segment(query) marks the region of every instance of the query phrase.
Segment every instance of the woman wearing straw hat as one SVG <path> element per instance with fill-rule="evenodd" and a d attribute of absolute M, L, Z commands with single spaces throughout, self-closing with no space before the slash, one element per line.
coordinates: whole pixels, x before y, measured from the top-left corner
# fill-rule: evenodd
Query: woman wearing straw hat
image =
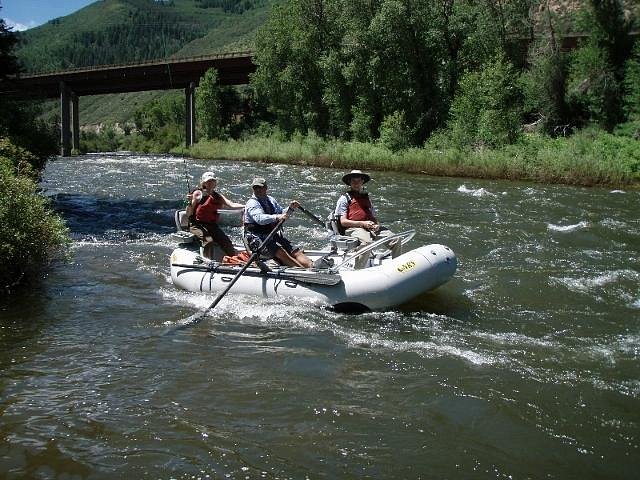
<path fill-rule="evenodd" d="M 212 260 L 214 244 L 218 244 L 227 256 L 233 256 L 237 253 L 230 239 L 221 229 L 218 224 L 219 214 L 218 210 L 222 208 L 244 208 L 243 204 L 233 202 L 215 190 L 218 179 L 212 171 L 203 173 L 199 187 L 188 196 L 191 202 L 190 207 L 190 232 L 198 237 L 203 247 L 203 255 Z"/>
<path fill-rule="evenodd" d="M 364 184 L 370 181 L 371 177 L 359 170 L 353 170 L 342 177 L 342 181 L 349 186 L 350 190 L 341 195 L 336 204 L 335 215 L 341 227 L 345 230 L 345 234 L 359 239 L 362 245 L 370 243 L 379 239 L 393 235 L 391 231 L 380 225 L 376 217 L 376 213 L 368 194 L 363 191 Z M 395 241 L 389 244 L 393 259 L 401 254 L 401 242 Z M 368 258 L 365 254 L 355 259 L 355 268 L 360 269 L 366 266 Z"/>

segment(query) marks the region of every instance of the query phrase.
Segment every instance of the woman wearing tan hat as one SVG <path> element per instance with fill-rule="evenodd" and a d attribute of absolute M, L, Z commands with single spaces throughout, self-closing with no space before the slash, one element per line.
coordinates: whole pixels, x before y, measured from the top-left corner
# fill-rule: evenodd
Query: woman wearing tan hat
<path fill-rule="evenodd" d="M 342 181 L 349 186 L 350 190 L 341 195 L 336 204 L 335 215 L 345 234 L 359 239 L 362 245 L 393 235 L 391 231 L 380 225 L 376 217 L 376 213 L 368 194 L 363 191 L 363 185 L 372 179 L 369 175 L 359 170 L 353 170 L 342 177 Z M 401 244 L 398 240 L 390 244 L 393 259 L 401 254 Z M 368 258 L 365 254 L 355 259 L 355 268 L 360 269 L 366 266 Z"/>
<path fill-rule="evenodd" d="M 215 190 L 218 180 L 213 172 L 208 171 L 203 174 L 198 188 L 188 195 L 191 203 L 189 219 L 191 232 L 198 237 L 203 247 L 203 255 L 212 260 L 214 244 L 218 244 L 227 256 L 232 256 L 237 253 L 230 239 L 221 229 L 217 223 L 219 218 L 219 208 L 244 208 L 243 204 L 233 202 Z"/>

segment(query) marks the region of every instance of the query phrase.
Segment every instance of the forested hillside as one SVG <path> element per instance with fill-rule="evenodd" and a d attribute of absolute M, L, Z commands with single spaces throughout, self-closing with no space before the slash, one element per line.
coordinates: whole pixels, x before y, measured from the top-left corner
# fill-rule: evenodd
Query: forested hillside
<path fill-rule="evenodd" d="M 71 15 L 51 20 L 46 24 L 19 34 L 20 43 L 16 54 L 26 72 L 59 70 L 92 65 L 102 65 L 190 55 L 200 55 L 222 50 L 228 45 L 250 37 L 257 27 L 265 21 L 273 0 L 100 0 Z M 190 47 L 192 41 L 196 46 Z"/>
<path fill-rule="evenodd" d="M 24 72 L 53 71 L 87 66 L 123 63 L 163 58 L 175 58 L 203 55 L 219 52 L 252 49 L 256 30 L 265 23 L 272 5 L 279 0 L 100 0 L 68 16 L 54 19 L 42 26 L 19 33 L 19 43 L 16 53 Z M 131 119 L 135 111 L 148 101 L 166 95 L 163 91 L 83 97 L 80 104 L 82 125 L 122 123 Z M 44 116 L 57 115 L 57 102 L 46 103 Z"/>

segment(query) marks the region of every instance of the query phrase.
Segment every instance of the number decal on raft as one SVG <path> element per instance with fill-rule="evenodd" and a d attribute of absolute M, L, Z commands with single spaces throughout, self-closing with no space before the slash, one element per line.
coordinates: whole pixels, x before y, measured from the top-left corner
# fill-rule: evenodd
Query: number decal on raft
<path fill-rule="evenodd" d="M 415 267 L 416 266 L 416 262 L 412 260 L 407 262 L 406 262 L 396 268 L 401 273 L 403 273 Z"/>

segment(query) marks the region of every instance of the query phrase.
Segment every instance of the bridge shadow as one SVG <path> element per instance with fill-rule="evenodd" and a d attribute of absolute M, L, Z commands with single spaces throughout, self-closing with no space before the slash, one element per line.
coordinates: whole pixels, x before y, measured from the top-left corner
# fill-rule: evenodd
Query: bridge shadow
<path fill-rule="evenodd" d="M 129 240 L 146 237 L 150 234 L 169 234 L 175 230 L 174 211 L 183 205 L 180 200 L 119 199 L 99 198 L 84 194 L 75 194 L 61 193 L 50 197 L 53 209 L 64 218 L 73 238 L 77 240 L 88 239 Z"/>

